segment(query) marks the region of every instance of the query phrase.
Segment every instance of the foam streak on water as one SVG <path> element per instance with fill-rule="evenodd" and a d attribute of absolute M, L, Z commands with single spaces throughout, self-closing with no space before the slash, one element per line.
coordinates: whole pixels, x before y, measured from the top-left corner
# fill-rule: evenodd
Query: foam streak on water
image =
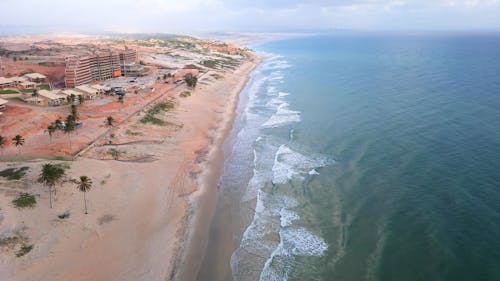
<path fill-rule="evenodd" d="M 253 144 L 253 174 L 241 199 L 242 204 L 256 198 L 256 203 L 252 221 L 244 232 L 239 247 L 233 254 L 231 261 L 234 280 L 251 280 L 255 278 L 262 280 L 287 280 L 287 276 L 293 271 L 297 256 L 322 256 L 328 247 L 327 243 L 317 234 L 303 226 L 295 225 L 301 218 L 298 212 L 293 210 L 301 204 L 292 197 L 284 194 L 275 194 L 268 189 L 271 185 L 282 185 L 288 189 L 291 182 L 301 182 L 319 174 L 317 170 L 332 163 L 326 157 L 312 153 L 307 154 L 300 152 L 300 148 L 295 147 L 293 127 L 289 128 L 289 133 L 286 139 L 273 134 L 272 130 L 290 126 L 301 121 L 300 112 L 292 109 L 287 99 L 293 92 L 285 92 L 281 87 L 286 77 L 282 70 L 293 67 L 281 57 L 275 56 L 267 60 L 260 68 L 261 74 L 269 79 L 263 80 L 257 80 L 258 85 L 249 87 L 252 89 L 259 89 L 254 98 L 251 98 L 245 112 L 255 119 L 259 118 L 263 122 L 252 122 L 253 126 L 259 124 L 259 134 Z M 247 272 L 260 272 L 260 277 L 249 273 Z"/>

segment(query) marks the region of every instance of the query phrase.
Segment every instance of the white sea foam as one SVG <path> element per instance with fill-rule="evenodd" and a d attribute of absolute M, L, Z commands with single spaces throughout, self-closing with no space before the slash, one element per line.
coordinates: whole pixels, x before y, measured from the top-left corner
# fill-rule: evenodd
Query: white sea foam
<path fill-rule="evenodd" d="M 287 209 L 283 208 L 279 211 L 280 219 L 280 223 L 281 227 L 283 227 L 290 226 L 293 222 L 294 221 L 299 219 L 300 218 L 298 214 L 297 213 Z"/>
<path fill-rule="evenodd" d="M 319 172 L 316 171 L 316 169 L 311 169 L 313 170 L 310 170 L 308 174 L 311 175 L 319 175 Z"/>
<path fill-rule="evenodd" d="M 296 177 L 300 179 L 306 174 L 310 174 L 310 172 L 316 168 L 323 167 L 327 165 L 329 161 L 326 157 L 318 156 L 309 156 L 309 157 L 294 151 L 285 145 L 281 145 L 275 155 L 275 158 L 273 168 L 272 167 L 273 175 L 272 182 L 276 184 L 282 184 L 286 183 Z"/>
<path fill-rule="evenodd" d="M 310 231 L 304 228 L 285 227 L 291 225 L 288 223 L 289 217 L 282 217 L 282 227 L 279 232 L 280 238 L 279 244 L 271 254 L 269 259 L 266 261 L 260 276 L 260 281 L 277 280 L 284 281 L 288 279 L 288 275 L 293 268 L 293 264 L 296 256 L 322 256 L 328 248 L 328 244 L 320 237 L 314 234 Z"/>
<path fill-rule="evenodd" d="M 277 107 L 277 112 L 268 119 L 262 126 L 263 127 L 267 128 L 278 127 L 288 123 L 301 122 L 300 113 L 301 112 L 288 109 L 289 104 L 287 102 L 283 102 Z M 276 102 L 278 101 L 273 101 Z"/>

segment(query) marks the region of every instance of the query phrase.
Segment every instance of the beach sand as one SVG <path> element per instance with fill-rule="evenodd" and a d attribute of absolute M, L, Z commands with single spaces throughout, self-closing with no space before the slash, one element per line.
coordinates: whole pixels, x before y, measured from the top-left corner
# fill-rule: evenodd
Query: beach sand
<path fill-rule="evenodd" d="M 238 69 L 221 72 L 224 78 L 219 80 L 214 78 L 207 73 L 200 79 L 197 87 L 188 98 L 179 97 L 184 88 L 175 89 L 157 101 L 170 100 L 176 104 L 174 109 L 160 116 L 166 122 L 166 126 L 146 125 L 138 121 L 145 113 L 141 113 L 123 122 L 75 161 L 62 163 L 70 165 L 67 178 L 76 178 L 82 175 L 89 176 L 93 182 L 93 189 L 87 193 L 89 214 L 84 214 L 83 195 L 76 188 L 74 183 L 68 181 L 57 187 L 53 209 L 49 208 L 47 188 L 36 182 L 42 164 L 48 161 L 36 160 L 23 163 L 0 163 L 0 168 L 28 166 L 30 170 L 23 181 L 15 182 L 0 179 L 0 233 L 24 236 L 34 248 L 26 256 L 16 258 L 11 249 L 3 247 L 0 252 L 0 280 L 122 280 L 195 280 L 206 249 L 210 224 L 216 206 L 217 188 L 223 163 L 222 145 L 234 119 L 239 93 L 243 88 L 251 71 L 259 61 L 244 62 Z M 20 191 L 37 194 L 37 205 L 35 209 L 18 210 L 10 203 Z M 109 157 L 109 149 L 119 150 L 122 154 L 117 161 Z M 69 218 L 61 219 L 57 216 L 66 212 L 70 214 Z"/>

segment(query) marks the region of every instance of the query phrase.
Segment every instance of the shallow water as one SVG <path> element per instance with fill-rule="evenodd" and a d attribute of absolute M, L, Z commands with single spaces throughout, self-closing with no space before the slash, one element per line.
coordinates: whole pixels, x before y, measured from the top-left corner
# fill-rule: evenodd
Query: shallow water
<path fill-rule="evenodd" d="M 434 35 L 402 36 L 349 34 L 302 38 L 267 43 L 256 47 L 265 57 L 263 64 L 255 71 L 243 94 L 233 132 L 226 144 L 226 160 L 221 189 L 231 214 L 234 251 L 231 258 L 232 276 L 237 280 L 500 280 L 500 98 L 500 36 L 488 34 L 478 35 Z"/>

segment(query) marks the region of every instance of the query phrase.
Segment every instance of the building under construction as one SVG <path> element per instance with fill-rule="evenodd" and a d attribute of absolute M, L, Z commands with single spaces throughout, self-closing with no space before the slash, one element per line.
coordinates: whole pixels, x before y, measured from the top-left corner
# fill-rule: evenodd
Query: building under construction
<path fill-rule="evenodd" d="M 91 55 L 79 56 L 74 56 L 66 58 L 65 79 L 66 87 L 71 88 L 96 81 L 103 80 L 128 74 L 124 72 L 129 72 L 130 65 L 135 65 L 137 60 L 137 51 L 133 50 L 125 50 L 118 52 L 111 51 Z"/>

